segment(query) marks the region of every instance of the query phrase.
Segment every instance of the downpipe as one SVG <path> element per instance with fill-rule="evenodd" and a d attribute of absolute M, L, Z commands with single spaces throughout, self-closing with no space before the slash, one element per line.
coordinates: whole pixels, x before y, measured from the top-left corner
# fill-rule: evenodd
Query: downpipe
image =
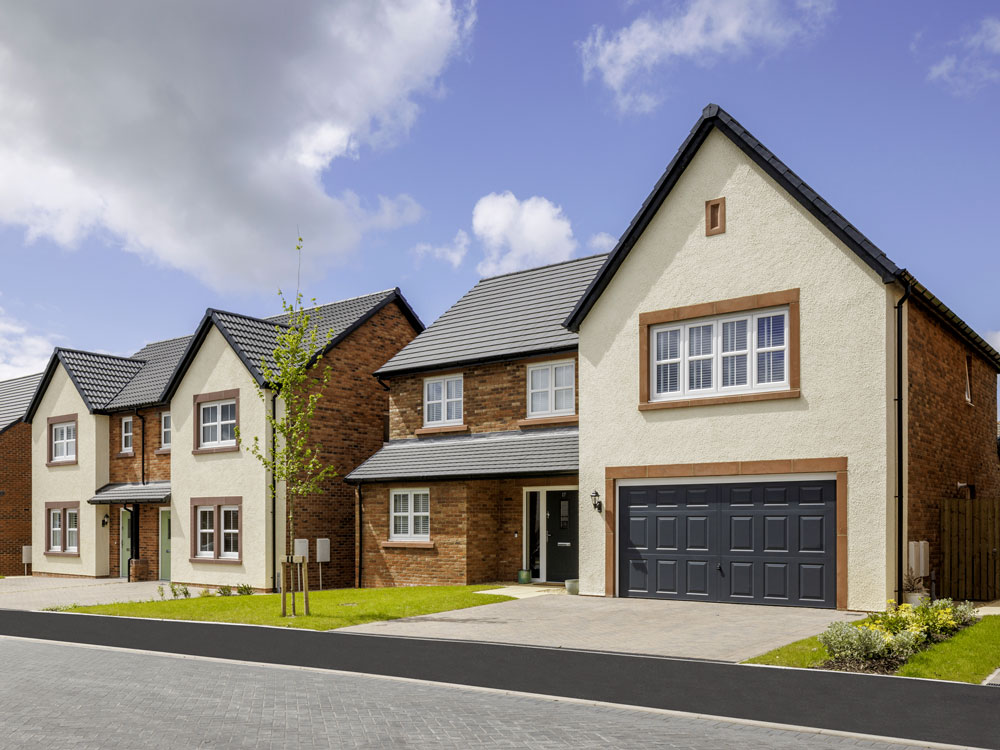
<path fill-rule="evenodd" d="M 904 470 L 904 444 L 903 425 L 904 421 L 903 376 L 903 308 L 912 293 L 912 284 L 907 282 L 903 295 L 895 306 L 896 316 L 896 394 L 895 398 L 896 414 L 896 599 L 898 603 L 903 601 L 903 566 Z M 899 275 L 906 274 L 904 269 Z"/>

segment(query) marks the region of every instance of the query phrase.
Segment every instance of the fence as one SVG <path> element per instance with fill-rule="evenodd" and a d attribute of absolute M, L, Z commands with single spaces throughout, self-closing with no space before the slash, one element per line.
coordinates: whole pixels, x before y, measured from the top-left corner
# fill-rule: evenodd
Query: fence
<path fill-rule="evenodd" d="M 978 498 L 974 500 L 949 498 L 941 502 L 941 525 L 942 571 L 940 585 L 941 596 L 981 601 L 992 601 L 1000 598 L 1000 498 Z"/>

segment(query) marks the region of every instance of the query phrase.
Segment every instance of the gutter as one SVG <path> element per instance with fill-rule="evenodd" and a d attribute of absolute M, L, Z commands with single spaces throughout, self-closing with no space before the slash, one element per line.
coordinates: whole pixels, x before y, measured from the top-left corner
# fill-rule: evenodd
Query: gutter
<path fill-rule="evenodd" d="M 911 281 L 907 280 L 903 295 L 895 306 L 896 314 L 896 480 L 896 602 L 903 602 L 903 556 L 904 478 L 904 445 L 903 424 L 904 420 L 903 377 L 903 307 L 911 295 L 913 288 Z M 912 280 L 904 269 L 900 274 L 901 278 L 905 276 Z"/>

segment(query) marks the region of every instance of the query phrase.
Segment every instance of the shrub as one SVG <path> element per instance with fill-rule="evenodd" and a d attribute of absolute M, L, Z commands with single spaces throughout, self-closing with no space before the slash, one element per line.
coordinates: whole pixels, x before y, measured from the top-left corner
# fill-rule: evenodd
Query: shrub
<path fill-rule="evenodd" d="M 887 639 L 885 634 L 878 630 L 862 627 L 856 627 L 846 622 L 836 622 L 831 624 L 827 630 L 818 637 L 820 641 L 834 660 L 865 661 L 879 658 L 885 655 L 887 648 Z"/>
<path fill-rule="evenodd" d="M 970 601 L 965 601 L 958 604 L 954 605 L 952 614 L 959 626 L 966 626 L 972 623 L 978 619 L 978 612 L 975 606 Z"/>
<path fill-rule="evenodd" d="M 233 592 L 232 588 L 227 585 L 223 585 L 218 588 L 217 592 L 219 596 L 227 597 L 232 596 Z"/>
<path fill-rule="evenodd" d="M 903 630 L 890 636 L 887 645 L 888 653 L 894 658 L 904 661 L 914 654 L 920 647 L 925 639 L 923 635 L 911 630 Z"/>
<path fill-rule="evenodd" d="M 182 584 L 179 587 L 180 594 L 185 598 L 190 598 L 191 594 L 187 586 Z"/>
<path fill-rule="evenodd" d="M 246 583 L 238 584 L 236 591 L 241 596 L 252 595 L 254 592 L 253 587 Z"/>
<path fill-rule="evenodd" d="M 180 584 L 170 583 L 169 586 L 171 592 L 172 598 L 176 599 L 182 597 L 182 587 Z"/>
<path fill-rule="evenodd" d="M 203 587 L 199 593 L 199 598 L 204 598 L 213 596 L 212 590 Z"/>
<path fill-rule="evenodd" d="M 163 586 L 159 585 L 156 590 L 161 600 L 165 600 L 165 591 Z"/>

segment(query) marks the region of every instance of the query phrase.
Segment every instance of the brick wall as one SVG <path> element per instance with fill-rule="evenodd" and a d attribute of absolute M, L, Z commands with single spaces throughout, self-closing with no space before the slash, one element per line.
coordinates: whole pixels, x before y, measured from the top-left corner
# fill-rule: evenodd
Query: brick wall
<path fill-rule="evenodd" d="M 109 481 L 114 483 L 123 482 L 141 482 L 142 476 L 141 451 L 145 451 L 146 459 L 146 481 L 170 480 L 170 453 L 157 452 L 161 449 L 160 417 L 166 407 L 155 408 L 139 410 L 138 415 L 128 412 L 112 414 L 109 418 Z M 121 452 L 121 436 L 122 420 L 123 416 L 132 416 L 133 426 L 133 456 L 118 456 Z M 139 416 L 145 418 L 145 428 L 143 431 L 143 423 Z"/>
<path fill-rule="evenodd" d="M 0 576 L 24 575 L 22 561 L 22 547 L 31 544 L 31 424 L 17 423 L 0 434 L 0 504 Z"/>
<path fill-rule="evenodd" d="M 404 585 L 453 585 L 515 580 L 522 563 L 523 537 L 523 488 L 528 487 L 576 484 L 576 477 L 552 477 L 437 482 L 429 483 L 381 483 L 362 486 L 362 556 L 361 585 L 365 587 Z M 435 545 L 431 549 L 383 546 L 389 539 L 389 493 L 395 488 L 428 488 L 430 495 L 430 541 Z"/>
<path fill-rule="evenodd" d="M 143 572 L 142 580 L 159 580 L 159 509 L 166 506 L 142 504 L 138 506 L 139 512 L 139 559 L 142 563 Z M 120 567 L 121 510 L 123 505 L 111 505 L 108 510 L 109 518 L 109 554 L 110 577 L 124 577 Z M 176 554 L 172 548 L 172 554 Z"/>
<path fill-rule="evenodd" d="M 541 358 L 536 357 L 507 362 L 483 364 L 447 371 L 463 373 L 463 411 L 464 421 L 471 433 L 514 430 L 518 429 L 518 422 L 527 416 L 527 399 L 526 368 L 528 364 L 565 359 L 577 359 L 575 353 Z M 385 379 L 390 386 L 390 438 L 395 439 L 414 437 L 416 430 L 424 427 L 422 407 L 424 378 L 435 373 L 418 373 Z M 578 412 L 579 387 L 575 391 Z M 578 366 L 574 372 L 578 382 Z"/>
<path fill-rule="evenodd" d="M 342 478 L 382 447 L 385 436 L 385 418 L 388 408 L 388 393 L 374 377 L 374 371 L 416 336 L 416 331 L 395 302 L 381 310 L 327 354 L 323 360 L 331 367 L 331 376 L 315 411 L 311 436 L 322 448 L 320 456 L 323 463 L 336 467 L 337 475 L 328 480 L 320 494 L 299 500 L 295 510 L 295 537 L 310 539 L 310 560 L 315 560 L 315 539 L 328 537 L 331 541 L 331 561 L 323 566 L 323 588 L 352 587 L 356 580 L 356 520 L 354 487 L 346 484 Z M 314 561 L 308 564 L 311 588 L 319 587 L 319 567 Z"/>
<path fill-rule="evenodd" d="M 991 365 L 919 304 L 911 303 L 908 307 L 908 537 L 910 541 L 926 540 L 930 542 L 931 568 L 940 570 L 941 560 L 940 535 L 940 499 L 947 497 L 968 497 L 968 491 L 957 486 L 960 481 L 975 485 L 977 497 L 996 497 L 1000 492 L 1000 461 L 997 456 L 997 372 Z M 966 400 L 966 357 L 971 357 L 971 406 Z"/>

